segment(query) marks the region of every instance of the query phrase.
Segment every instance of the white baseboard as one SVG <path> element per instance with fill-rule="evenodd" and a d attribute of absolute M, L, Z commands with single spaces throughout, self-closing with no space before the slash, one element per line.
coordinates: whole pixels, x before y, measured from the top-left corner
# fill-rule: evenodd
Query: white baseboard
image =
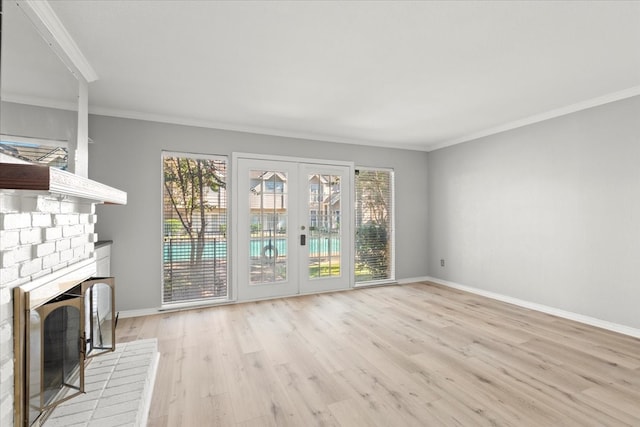
<path fill-rule="evenodd" d="M 435 280 L 432 277 L 428 276 L 420 276 L 422 277 L 407 278 L 401 279 L 397 279 L 397 283 L 401 285 L 407 284 L 424 281 L 431 281 Z"/>
<path fill-rule="evenodd" d="M 636 338 L 640 338 L 640 329 L 635 328 L 567 311 L 543 305 L 488 291 L 456 283 L 433 277 L 425 277 L 419 281 L 428 281 L 452 288 L 468 292 L 493 299 L 530 309 L 553 315 L 585 324 L 631 336 Z"/>
<path fill-rule="evenodd" d="M 640 329 L 635 328 L 563 310 L 548 306 L 519 299 L 501 294 L 480 289 L 429 276 L 422 276 L 412 278 L 398 279 L 397 284 L 401 285 L 427 281 L 468 292 L 515 305 L 549 314 L 619 333 L 637 338 L 640 338 Z M 156 308 L 147 308 L 149 309 L 130 310 L 120 311 L 118 316 L 125 318 L 136 317 L 157 314 L 163 311 Z"/>

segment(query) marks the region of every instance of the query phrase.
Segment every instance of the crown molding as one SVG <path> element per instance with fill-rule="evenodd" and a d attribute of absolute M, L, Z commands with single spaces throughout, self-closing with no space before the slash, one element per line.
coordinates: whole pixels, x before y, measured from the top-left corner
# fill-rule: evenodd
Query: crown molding
<path fill-rule="evenodd" d="M 89 83 L 98 80 L 98 75 L 83 54 L 74 40 L 68 32 L 59 18 L 47 0 L 18 0 L 17 4 L 24 12 L 31 21 L 45 41 L 58 56 L 65 65 L 78 80 L 83 79 Z"/>
<path fill-rule="evenodd" d="M 502 125 L 477 132 L 453 139 L 431 145 L 428 147 L 427 151 L 432 151 L 454 145 L 474 140 L 506 131 L 522 127 L 576 112 L 640 95 L 640 86 L 635 86 L 626 89 L 601 96 L 535 115 L 522 119 L 506 123 Z"/>
<path fill-rule="evenodd" d="M 233 124 L 203 119 L 196 119 L 180 117 L 112 108 L 108 108 L 96 106 L 90 107 L 89 114 L 137 120 L 198 127 L 226 131 L 242 132 L 267 136 L 291 138 L 327 142 L 378 147 L 383 148 L 402 149 L 416 151 L 425 151 L 422 147 L 406 144 L 396 144 L 392 145 L 387 142 L 381 142 L 360 140 L 355 138 L 348 138 L 332 135 L 318 134 L 311 132 L 295 131 L 239 124 Z"/>
<path fill-rule="evenodd" d="M 640 95 L 640 85 L 580 102 L 491 128 L 469 134 L 465 136 L 432 144 L 392 144 L 385 142 L 366 141 L 330 135 L 323 135 L 305 132 L 290 131 L 246 125 L 224 123 L 213 121 L 178 117 L 99 107 L 90 107 L 89 112 L 93 114 L 123 118 L 206 128 L 250 133 L 273 136 L 340 143 L 417 151 L 431 151 L 466 142 L 533 124 L 565 115 Z"/>

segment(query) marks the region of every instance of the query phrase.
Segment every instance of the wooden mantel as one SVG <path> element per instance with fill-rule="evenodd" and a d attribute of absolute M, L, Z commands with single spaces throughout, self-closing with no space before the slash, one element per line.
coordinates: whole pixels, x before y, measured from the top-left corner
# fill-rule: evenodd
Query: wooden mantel
<path fill-rule="evenodd" d="M 58 195 L 75 197 L 92 200 L 99 203 L 116 204 L 123 205 L 127 203 L 127 193 L 117 189 L 72 173 L 43 165 L 12 163 L 0 163 L 0 189 L 46 191 Z"/>

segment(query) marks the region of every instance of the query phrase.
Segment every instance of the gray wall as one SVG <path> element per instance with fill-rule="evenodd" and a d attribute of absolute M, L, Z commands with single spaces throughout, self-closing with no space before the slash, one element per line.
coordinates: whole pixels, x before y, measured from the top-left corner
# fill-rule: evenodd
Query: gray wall
<path fill-rule="evenodd" d="M 59 109 L 41 107 L 23 104 L 6 102 L 0 102 L 0 133 L 19 136 L 45 139 L 70 141 L 72 145 L 75 144 L 77 129 L 77 112 Z"/>
<path fill-rule="evenodd" d="M 634 97 L 470 142 L 430 152 L 428 157 L 429 245 L 427 252 L 429 275 L 456 283 L 640 329 L 640 112 L 640 97 Z M 445 267 L 440 267 L 440 259 L 445 259 Z"/>
<path fill-rule="evenodd" d="M 94 142 L 89 149 L 89 177 L 127 192 L 129 201 L 126 206 L 101 206 L 97 207 L 98 221 L 96 228 L 99 238 L 115 240 L 112 252 L 112 272 L 117 282 L 117 306 L 119 310 L 134 310 L 158 307 L 160 303 L 161 265 L 161 150 L 226 155 L 236 152 L 263 153 L 311 158 L 353 161 L 360 166 L 377 166 L 394 168 L 396 172 L 396 232 L 397 248 L 396 277 L 400 279 L 426 276 L 427 270 L 425 262 L 427 247 L 427 202 L 425 197 L 427 176 L 427 152 L 397 150 L 278 137 L 91 115 L 89 121 L 89 133 Z"/>

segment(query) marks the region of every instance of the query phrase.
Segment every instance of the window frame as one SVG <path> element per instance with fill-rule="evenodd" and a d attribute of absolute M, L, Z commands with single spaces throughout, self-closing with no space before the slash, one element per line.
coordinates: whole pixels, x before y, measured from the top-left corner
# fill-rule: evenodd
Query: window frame
<path fill-rule="evenodd" d="M 395 169 L 387 167 L 356 166 L 353 183 L 354 189 L 353 193 L 354 201 L 353 209 L 354 211 L 354 242 L 353 246 L 354 254 L 354 288 L 360 287 L 397 284 L 396 275 L 396 217 L 395 188 Z M 388 172 L 390 175 L 390 195 L 389 200 L 391 205 L 388 210 L 391 217 L 389 224 L 389 233 L 388 237 L 390 250 L 389 263 L 389 278 L 363 281 L 358 282 L 355 273 L 356 266 L 355 257 L 357 253 L 356 246 L 357 240 L 355 236 L 358 228 L 357 220 L 358 222 L 358 199 L 357 182 L 359 174 L 362 171 Z"/>
<path fill-rule="evenodd" d="M 231 180 L 231 161 L 229 156 L 225 155 L 202 153 L 185 152 L 169 150 L 161 150 L 159 166 L 160 170 L 160 230 L 161 242 L 159 250 L 160 268 L 160 284 L 159 288 L 160 298 L 160 311 L 203 306 L 210 306 L 223 304 L 227 304 L 233 300 L 233 290 L 231 273 L 233 236 L 231 218 L 232 203 Z M 224 161 L 226 168 L 226 186 L 225 190 L 226 200 L 226 206 L 224 218 L 226 226 L 226 283 L 227 291 L 225 297 L 197 299 L 184 301 L 170 302 L 166 302 L 164 296 L 165 277 L 164 276 L 164 249 L 165 224 L 164 185 L 165 181 L 164 170 L 164 160 L 168 157 L 175 157 L 193 159 Z"/>

